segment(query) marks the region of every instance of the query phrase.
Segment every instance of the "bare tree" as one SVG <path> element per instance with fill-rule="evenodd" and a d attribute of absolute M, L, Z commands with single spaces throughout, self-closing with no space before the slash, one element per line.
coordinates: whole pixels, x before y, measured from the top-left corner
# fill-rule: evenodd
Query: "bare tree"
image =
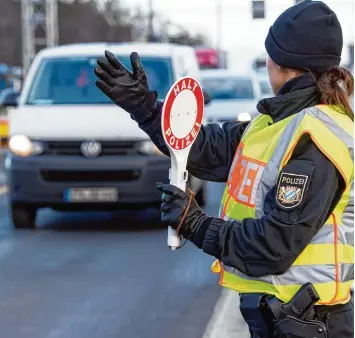
<path fill-rule="evenodd" d="M 86 42 L 119 42 L 132 40 L 132 27 L 129 23 L 129 12 L 121 6 L 117 0 L 107 0 L 101 9 L 95 0 L 84 1 L 76 0 L 71 3 L 63 2 L 58 2 L 59 44 Z M 18 66 L 22 64 L 21 11 L 21 6 L 20 1 L 12 0 L 0 0 L 0 63 L 5 63 L 12 66 Z M 40 35 L 44 34 L 39 26 L 36 31 Z"/>
<path fill-rule="evenodd" d="M 186 31 L 180 33 L 169 36 L 169 42 L 179 44 L 194 46 L 194 47 L 208 44 L 207 39 L 206 37 L 200 34 L 194 35 L 190 34 L 190 33 Z"/>
<path fill-rule="evenodd" d="M 124 42 L 133 40 L 134 25 L 139 24 L 132 17 L 129 11 L 121 5 L 120 0 L 106 0 L 98 2 L 97 0 L 76 0 L 69 2 L 58 2 L 59 44 L 63 44 L 84 42 Z M 5 63 L 11 66 L 20 66 L 22 63 L 21 5 L 20 0 L 0 0 L 0 63 Z M 183 32 L 169 37 L 170 42 L 195 46 L 208 44 L 205 37 L 200 35 L 192 35 L 188 32 Z M 40 35 L 45 33 L 37 31 Z M 157 41 L 162 40 L 157 36 Z"/>
<path fill-rule="evenodd" d="M 22 61 L 22 56 L 21 49 L 22 51 L 21 28 L 21 9 L 20 2 L 16 2 L 13 0 L 0 0 L 0 63 L 4 63 L 10 65 L 21 65 Z"/>

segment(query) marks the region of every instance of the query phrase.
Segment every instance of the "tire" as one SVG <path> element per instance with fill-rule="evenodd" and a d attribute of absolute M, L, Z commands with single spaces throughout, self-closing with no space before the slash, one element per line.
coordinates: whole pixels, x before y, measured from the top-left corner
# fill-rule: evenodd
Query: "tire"
<path fill-rule="evenodd" d="M 12 203 L 11 206 L 11 213 L 13 224 L 16 229 L 35 229 L 36 227 L 35 220 L 36 222 L 36 213 L 37 209 L 26 205 L 21 205 Z"/>
<path fill-rule="evenodd" d="M 195 198 L 196 201 L 200 207 L 204 207 L 206 204 L 205 187 L 205 185 L 202 185 L 199 191 L 196 193 Z"/>

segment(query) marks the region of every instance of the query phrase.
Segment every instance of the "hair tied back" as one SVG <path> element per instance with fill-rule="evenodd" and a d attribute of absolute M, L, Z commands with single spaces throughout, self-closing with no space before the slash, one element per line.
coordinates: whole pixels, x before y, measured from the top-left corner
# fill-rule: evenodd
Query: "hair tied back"
<path fill-rule="evenodd" d="M 342 67 L 338 66 L 333 66 L 319 76 L 317 83 L 319 90 L 321 93 L 323 102 L 327 104 L 332 105 L 340 106 L 345 113 L 354 121 L 354 114 L 350 104 L 350 97 L 353 93 L 354 89 L 354 80 L 353 76 L 350 71 Z"/>

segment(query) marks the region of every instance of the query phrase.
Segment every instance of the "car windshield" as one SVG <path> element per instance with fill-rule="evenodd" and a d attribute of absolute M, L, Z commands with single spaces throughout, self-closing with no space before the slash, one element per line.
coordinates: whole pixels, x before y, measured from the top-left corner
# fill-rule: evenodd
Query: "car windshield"
<path fill-rule="evenodd" d="M 202 81 L 204 88 L 211 96 L 213 100 L 224 100 L 247 99 L 254 99 L 255 95 L 252 82 L 249 78 L 243 77 L 223 77 L 225 78 L 217 77 L 205 77 Z"/>
<path fill-rule="evenodd" d="M 97 57 L 61 57 L 59 58 L 48 58 L 43 60 L 38 70 L 29 93 L 26 103 L 30 105 L 81 104 L 112 104 L 112 101 L 95 86 L 96 77 L 93 70 L 96 65 L 96 61 Z M 171 65 L 171 61 L 169 58 L 147 57 L 141 57 L 141 61 L 145 69 L 150 87 L 155 89 L 159 94 L 159 99 L 164 99 L 174 81 Z M 127 68 L 131 70 L 130 61 L 128 56 L 117 56 Z"/>
<path fill-rule="evenodd" d="M 268 80 L 259 80 L 260 88 L 262 95 L 271 96 L 273 96 L 272 88 L 271 87 Z"/>

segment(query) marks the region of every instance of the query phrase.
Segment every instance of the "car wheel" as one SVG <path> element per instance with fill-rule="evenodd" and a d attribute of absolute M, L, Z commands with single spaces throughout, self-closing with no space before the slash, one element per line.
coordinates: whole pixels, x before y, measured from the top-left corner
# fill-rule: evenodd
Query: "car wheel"
<path fill-rule="evenodd" d="M 21 205 L 12 203 L 11 206 L 11 213 L 13 224 L 16 229 L 35 229 L 36 225 L 35 226 L 36 214 L 37 209 L 26 205 Z"/>
<path fill-rule="evenodd" d="M 203 184 L 197 193 L 196 192 L 195 199 L 197 203 L 198 203 L 200 207 L 204 207 L 206 204 L 206 198 L 205 187 Z"/>

